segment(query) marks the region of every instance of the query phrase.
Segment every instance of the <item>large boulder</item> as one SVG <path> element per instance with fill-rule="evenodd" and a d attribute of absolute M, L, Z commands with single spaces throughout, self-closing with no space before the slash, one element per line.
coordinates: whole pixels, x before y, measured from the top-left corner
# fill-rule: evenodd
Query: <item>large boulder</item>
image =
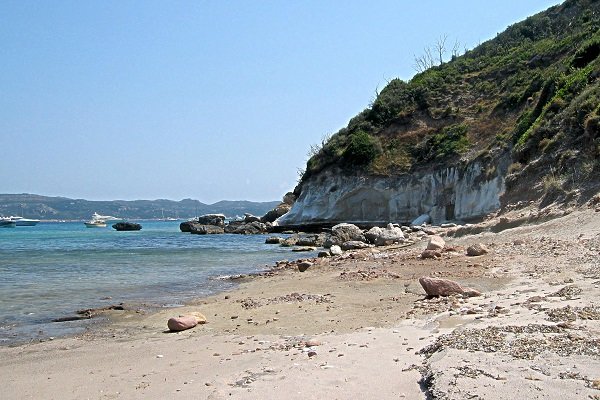
<path fill-rule="evenodd" d="M 249 213 L 245 213 L 244 221 L 245 223 L 260 222 L 261 220 L 262 219 Z"/>
<path fill-rule="evenodd" d="M 169 330 L 174 331 L 181 331 L 189 329 L 194 327 L 198 325 L 198 317 L 191 315 L 186 316 L 182 316 L 170 318 L 167 323 Z"/>
<path fill-rule="evenodd" d="M 260 222 L 256 221 L 251 223 L 237 222 L 233 222 L 225 226 L 225 232 L 235 234 L 259 234 L 268 233 L 270 225 Z"/>
<path fill-rule="evenodd" d="M 198 234 L 202 235 L 209 234 L 223 234 L 224 232 L 224 228 L 214 225 L 205 225 L 197 223 L 192 225 L 190 231 L 191 234 Z"/>
<path fill-rule="evenodd" d="M 118 231 L 137 231 L 142 229 L 142 225 L 138 224 L 139 223 L 125 222 L 120 222 L 115 224 L 114 225 L 113 223 L 112 228 Z"/>
<path fill-rule="evenodd" d="M 432 235 L 434 236 L 430 236 L 429 241 L 427 245 L 427 250 L 442 250 L 445 246 L 445 242 L 443 238 L 437 235 Z"/>
<path fill-rule="evenodd" d="M 346 223 L 340 223 L 342 224 L 335 225 L 332 229 L 330 237 L 325 241 L 324 246 L 326 247 L 330 247 L 333 245 L 341 245 L 346 242 L 351 241 L 357 241 L 366 242 L 366 239 L 361 229 L 355 225 Z"/>
<path fill-rule="evenodd" d="M 336 245 L 332 245 L 329 250 L 332 256 L 337 256 L 343 254 L 343 252 L 340 246 Z"/>
<path fill-rule="evenodd" d="M 479 296 L 482 294 L 476 290 L 469 288 L 464 288 L 458 283 L 452 280 L 427 277 L 420 277 L 419 282 L 428 296 L 439 296 L 462 295 L 471 297 L 474 296 Z"/>
<path fill-rule="evenodd" d="M 369 242 L 378 246 L 389 245 L 395 243 L 402 242 L 406 239 L 402 230 L 402 229 L 391 224 L 388 224 L 386 228 L 373 227 L 365 233 L 365 237 Z"/>
<path fill-rule="evenodd" d="M 301 246 L 303 246 L 322 247 L 327 237 L 323 234 L 313 234 L 315 235 L 311 235 L 299 236 L 297 240 L 296 245 Z"/>
<path fill-rule="evenodd" d="M 191 232 L 191 229 L 193 225 L 199 223 L 195 221 L 186 221 L 181 223 L 180 224 L 180 228 L 181 232 L 185 232 L 187 233 Z"/>
<path fill-rule="evenodd" d="M 431 217 L 427 214 L 423 214 L 421 215 L 412 221 L 411 226 L 419 226 L 431 222 Z"/>
<path fill-rule="evenodd" d="M 199 216 L 197 221 L 199 224 L 206 225 L 212 225 L 222 227 L 226 226 L 225 225 L 225 215 L 221 214 L 206 214 L 201 216 Z"/>
<path fill-rule="evenodd" d="M 280 217 L 284 215 L 288 212 L 289 212 L 292 206 L 290 204 L 282 203 L 281 203 L 272 210 L 268 211 L 262 218 L 261 216 L 261 221 L 265 223 L 267 222 L 271 222 L 272 223 Z"/>

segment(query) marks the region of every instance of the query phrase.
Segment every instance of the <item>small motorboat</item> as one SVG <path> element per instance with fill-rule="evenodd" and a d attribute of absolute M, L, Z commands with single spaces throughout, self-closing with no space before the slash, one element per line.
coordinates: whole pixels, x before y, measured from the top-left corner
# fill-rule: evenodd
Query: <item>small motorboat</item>
<path fill-rule="evenodd" d="M 105 227 L 107 226 L 106 221 L 98 219 L 93 219 L 85 223 L 84 221 L 84 223 L 87 228 L 100 228 Z"/>
<path fill-rule="evenodd" d="M 13 217 L 8 217 L 15 222 L 16 222 L 16 226 L 35 226 L 38 222 L 39 224 L 40 220 L 34 219 L 30 219 L 18 216 L 11 216 Z"/>

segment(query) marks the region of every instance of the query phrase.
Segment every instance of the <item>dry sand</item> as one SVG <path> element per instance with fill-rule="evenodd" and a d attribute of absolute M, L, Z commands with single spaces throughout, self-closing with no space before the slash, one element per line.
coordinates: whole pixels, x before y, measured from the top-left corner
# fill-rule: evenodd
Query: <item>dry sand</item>
<path fill-rule="evenodd" d="M 0 375 L 3 381 L 1 399 L 143 399 L 163 398 L 186 399 L 416 399 L 437 398 L 460 399 L 600 399 L 600 308 L 597 300 L 600 293 L 600 213 L 586 208 L 546 222 L 490 233 L 446 238 L 447 246 L 455 248 L 440 259 L 418 259 L 426 240 L 407 247 L 394 246 L 350 252 L 338 257 L 318 260 L 303 274 L 292 264 L 242 283 L 238 289 L 198 301 L 188 307 L 146 315 L 124 311 L 110 311 L 111 323 L 86 335 L 0 349 Z M 426 299 L 417 279 L 421 276 L 449 278 L 484 292 L 482 297 Z M 165 332 L 168 317 L 200 310 L 207 318 L 209 323 L 178 333 Z M 474 243 L 485 243 L 491 252 L 481 257 L 466 257 L 464 249 Z M 477 228 L 486 228 L 502 226 L 494 219 Z M 512 218 L 526 218 L 527 210 Z M 454 235 L 452 229 L 440 233 Z"/>

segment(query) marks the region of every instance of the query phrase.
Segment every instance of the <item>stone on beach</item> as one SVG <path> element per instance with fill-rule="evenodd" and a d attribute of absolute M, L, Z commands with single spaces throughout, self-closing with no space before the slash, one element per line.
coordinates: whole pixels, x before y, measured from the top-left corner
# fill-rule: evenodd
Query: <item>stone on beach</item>
<path fill-rule="evenodd" d="M 434 235 L 429 238 L 428 246 L 427 244 L 427 250 L 440 250 L 444 248 L 445 246 L 445 242 L 443 238 L 437 235 Z"/>
<path fill-rule="evenodd" d="M 347 223 L 341 223 L 332 227 L 331 236 L 327 240 L 324 245 L 326 247 L 330 247 L 333 245 L 340 245 L 345 242 L 352 241 L 358 241 L 365 242 L 366 239 L 361 229 L 355 225 Z"/>
<path fill-rule="evenodd" d="M 343 243 L 342 242 L 341 249 L 344 250 L 350 250 L 367 248 L 372 246 L 364 242 L 360 241 L 347 241 Z"/>
<path fill-rule="evenodd" d="M 207 322 L 207 318 L 201 313 L 199 312 L 192 312 L 188 315 L 191 316 L 195 318 L 197 322 L 197 324 L 204 324 Z"/>
<path fill-rule="evenodd" d="M 465 295 L 472 297 L 481 295 L 481 293 L 476 290 L 469 288 L 464 288 L 458 283 L 452 280 L 427 277 L 420 277 L 419 282 L 428 296 L 448 296 L 456 294 Z"/>
<path fill-rule="evenodd" d="M 423 259 L 432 259 L 441 258 L 441 256 L 442 256 L 440 252 L 435 250 L 427 250 L 427 249 L 423 251 L 420 256 Z"/>
<path fill-rule="evenodd" d="M 480 256 L 488 253 L 488 250 L 486 246 L 480 243 L 476 244 L 468 247 L 466 252 L 468 256 Z"/>
<path fill-rule="evenodd" d="M 198 321 L 197 317 L 192 315 L 184 316 L 174 317 L 170 318 L 167 323 L 169 330 L 174 331 L 181 331 L 185 330 L 190 329 L 198 325 Z"/>
<path fill-rule="evenodd" d="M 343 252 L 340 246 L 338 245 L 332 245 L 329 250 L 332 256 L 334 256 L 343 254 Z"/>
<path fill-rule="evenodd" d="M 405 237 L 403 232 L 401 228 L 397 227 L 390 223 L 386 228 L 374 227 L 365 233 L 365 237 L 369 242 L 378 246 L 383 246 L 392 244 L 396 242 L 400 242 L 404 241 Z"/>
<path fill-rule="evenodd" d="M 298 269 L 300 272 L 304 272 L 310 267 L 313 265 L 311 262 L 306 261 L 298 263 Z"/>

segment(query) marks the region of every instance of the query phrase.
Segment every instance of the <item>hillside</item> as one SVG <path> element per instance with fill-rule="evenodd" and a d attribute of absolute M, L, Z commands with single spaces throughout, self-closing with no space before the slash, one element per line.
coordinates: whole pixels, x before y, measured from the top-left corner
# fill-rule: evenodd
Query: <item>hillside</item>
<path fill-rule="evenodd" d="M 316 224 L 349 220 L 366 223 L 383 223 L 387 220 L 406 222 L 425 212 L 437 221 L 473 218 L 520 201 L 538 201 L 542 205 L 554 202 L 582 202 L 598 191 L 600 148 L 600 2 L 596 0 L 569 0 L 509 27 L 496 37 L 461 55 L 416 75 L 408 82 L 395 78 L 382 90 L 370 106 L 349 121 L 348 125 L 314 150 L 295 193 L 300 199 L 282 223 L 290 225 Z"/>
<path fill-rule="evenodd" d="M 76 220 L 89 219 L 94 212 L 104 215 L 113 215 L 130 219 L 155 219 L 169 217 L 187 218 L 210 213 L 221 213 L 229 217 L 242 216 L 246 213 L 261 216 L 276 206 L 279 202 L 221 201 L 211 205 L 203 203 L 197 200 L 187 199 L 176 201 L 160 199 L 156 200 L 142 200 L 126 201 L 122 200 L 106 201 L 93 201 L 60 197 L 52 197 L 29 194 L 0 194 L 0 215 L 23 215 L 30 218 L 68 220 Z"/>

